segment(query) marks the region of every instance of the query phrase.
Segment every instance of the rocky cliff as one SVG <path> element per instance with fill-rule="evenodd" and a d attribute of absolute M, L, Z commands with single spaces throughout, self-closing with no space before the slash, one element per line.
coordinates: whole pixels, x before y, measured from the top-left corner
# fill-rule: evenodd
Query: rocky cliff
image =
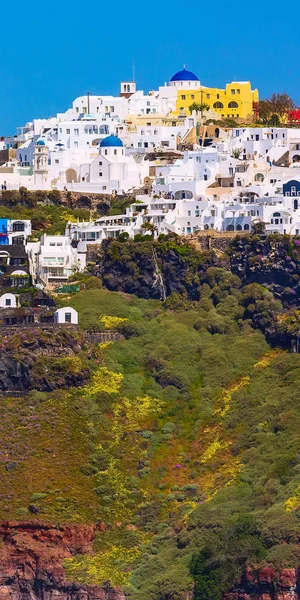
<path fill-rule="evenodd" d="M 300 582 L 299 571 L 293 568 L 285 568 L 278 575 L 272 567 L 267 566 L 259 570 L 254 571 L 249 567 L 246 571 L 242 580 L 240 588 L 230 593 L 224 594 L 224 600 L 248 600 L 252 599 L 263 600 L 297 600 L 300 598 L 299 587 Z"/>
<path fill-rule="evenodd" d="M 1 361 L 0 368 L 0 390 L 4 392 L 21 392 L 36 389 L 43 391 L 49 391 L 59 388 L 66 388 L 71 386 L 82 385 L 90 377 L 89 369 L 83 368 L 81 362 L 76 357 L 82 346 L 83 340 L 83 335 L 76 331 L 33 328 L 28 327 L 21 329 L 3 328 L 3 335 L 0 344 Z M 91 350 L 86 343 L 87 351 Z M 72 362 L 72 358 L 77 359 Z"/>
<path fill-rule="evenodd" d="M 50 600 L 54 598 L 58 600 L 123 600 L 124 596 L 118 589 L 102 588 L 95 586 L 83 587 L 67 580 L 63 564 L 64 560 L 76 554 L 84 554 L 91 551 L 96 529 L 95 525 L 55 525 L 32 521 L 20 523 L 20 522 L 9 521 L 0 523 L 0 538 L 2 542 L 0 549 L 0 600 Z"/>

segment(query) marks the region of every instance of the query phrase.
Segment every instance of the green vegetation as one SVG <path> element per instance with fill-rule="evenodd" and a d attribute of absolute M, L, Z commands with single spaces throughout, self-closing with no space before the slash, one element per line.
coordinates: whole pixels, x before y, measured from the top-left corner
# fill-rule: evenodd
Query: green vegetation
<path fill-rule="evenodd" d="M 297 567 L 299 562 L 300 476 L 300 355 L 269 347 L 263 332 L 276 325 L 283 336 L 299 329 L 298 311 L 288 312 L 269 290 L 256 283 L 245 285 L 219 261 L 212 267 L 212 253 L 197 254 L 187 244 L 163 239 L 158 254 L 166 277 L 166 256 L 178 261 L 185 278 L 186 294 L 173 292 L 164 303 L 102 289 L 98 279 L 86 274 L 77 276 L 80 293 L 58 296 L 59 304 L 73 306 L 78 312 L 83 329 L 95 331 L 115 330 L 124 336 L 116 342 L 83 344 L 79 335 L 77 353 L 61 358 L 40 356 L 33 368 L 41 378 L 46 368 L 56 382 L 65 371 L 75 375 L 84 367 L 91 375 L 84 385 L 50 393 L 31 392 L 26 399 L 3 399 L 0 408 L 0 430 L 2 434 L 0 491 L 1 499 L 0 518 L 27 520 L 31 513 L 45 521 L 104 522 L 106 529 L 97 533 L 92 554 L 74 556 L 64 562 L 69 579 L 83 583 L 121 585 L 131 600 L 180 600 L 185 592 L 193 592 L 195 600 L 217 600 L 238 583 L 245 568 L 272 565 L 277 571 L 284 567 Z M 109 260 L 127 260 L 134 273 L 152 256 L 152 242 L 116 242 L 108 247 Z M 14 355 L 21 355 L 22 337 L 9 341 Z M 297 244 L 286 240 L 287 253 L 296 256 Z M 243 251 L 243 240 L 232 249 L 236 254 Z M 135 246 L 138 259 L 134 262 L 131 250 Z"/>
<path fill-rule="evenodd" d="M 32 222 L 33 237 L 40 238 L 43 233 L 46 233 L 50 235 L 60 234 L 64 234 L 67 221 L 85 220 L 89 220 L 90 216 L 90 211 L 86 209 L 72 209 L 61 206 L 57 206 L 49 204 L 40 204 L 35 207 L 30 206 L 30 207 L 19 204 L 15 204 L 12 208 L 8 208 L 2 203 L 0 207 L 0 218 L 7 218 L 8 216 L 12 219 L 30 219 Z"/>

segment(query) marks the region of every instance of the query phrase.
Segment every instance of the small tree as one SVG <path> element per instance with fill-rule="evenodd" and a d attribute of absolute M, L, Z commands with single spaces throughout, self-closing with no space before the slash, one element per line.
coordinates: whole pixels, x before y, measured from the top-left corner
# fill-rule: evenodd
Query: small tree
<path fill-rule="evenodd" d="M 232 156 L 237 159 L 239 159 L 240 155 L 242 151 L 242 149 L 240 148 L 234 148 L 232 152 Z"/>
<path fill-rule="evenodd" d="M 266 224 L 263 221 L 259 221 L 254 223 L 253 222 L 251 232 L 255 235 L 259 235 L 265 233 L 266 228 Z"/>
<path fill-rule="evenodd" d="M 269 122 L 275 115 L 278 117 L 278 121 L 276 121 L 276 124 L 281 122 L 281 119 L 287 115 L 289 111 L 295 107 L 294 103 L 290 96 L 286 93 L 279 94 L 274 92 L 270 97 L 259 101 L 258 106 L 258 110 L 259 118 L 265 123 L 274 124 Z"/>
<path fill-rule="evenodd" d="M 280 126 L 280 119 L 278 115 L 276 114 L 272 114 L 270 119 L 268 121 L 268 125 L 273 126 L 271 127 L 276 127 Z"/>
<path fill-rule="evenodd" d="M 143 229 L 150 232 L 152 236 L 157 231 L 157 227 L 152 223 L 148 222 L 146 222 L 142 224 L 142 229 Z"/>
<path fill-rule="evenodd" d="M 199 112 L 207 111 L 210 108 L 208 104 L 204 103 L 198 103 L 194 102 L 189 106 L 189 110 L 192 115 L 193 110 L 194 111 Z"/>

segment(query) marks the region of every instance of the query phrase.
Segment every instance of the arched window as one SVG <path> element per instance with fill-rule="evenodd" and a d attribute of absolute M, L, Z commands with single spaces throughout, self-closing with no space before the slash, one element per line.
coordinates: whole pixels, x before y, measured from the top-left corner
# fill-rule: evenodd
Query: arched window
<path fill-rule="evenodd" d="M 219 109 L 223 109 L 224 107 L 222 103 L 220 102 L 216 102 L 213 104 L 213 108 Z"/>
<path fill-rule="evenodd" d="M 279 217 L 282 215 L 278 212 L 274 212 L 276 213 L 273 213 L 273 217 Z"/>
<path fill-rule="evenodd" d="M 130 92 L 130 86 L 128 83 L 127 88 L 127 92 Z"/>
<path fill-rule="evenodd" d="M 264 175 L 261 173 L 257 173 L 254 178 L 254 181 L 259 182 L 263 182 L 264 180 Z"/>
<path fill-rule="evenodd" d="M 238 108 L 238 103 L 234 101 L 230 101 L 232 102 L 229 102 L 228 107 L 229 108 Z"/>
<path fill-rule="evenodd" d="M 238 231 L 242 230 L 242 227 L 239 223 L 236 227 L 237 232 Z"/>
<path fill-rule="evenodd" d="M 234 226 L 233 225 L 229 225 L 226 227 L 226 231 L 234 231 Z"/>
<path fill-rule="evenodd" d="M 249 228 L 249 224 L 245 224 L 244 226 L 244 230 L 247 230 L 248 232 Z"/>
<path fill-rule="evenodd" d="M 291 196 L 296 196 L 296 186 L 291 186 Z"/>

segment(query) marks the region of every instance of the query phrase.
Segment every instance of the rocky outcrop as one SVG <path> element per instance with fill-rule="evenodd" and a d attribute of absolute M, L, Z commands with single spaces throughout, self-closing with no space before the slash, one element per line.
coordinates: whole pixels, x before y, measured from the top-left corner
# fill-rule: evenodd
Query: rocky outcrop
<path fill-rule="evenodd" d="M 300 240 L 287 236 L 271 235 L 267 237 L 263 236 L 259 237 L 239 236 L 233 239 L 229 249 L 230 263 L 232 272 L 241 278 L 243 285 L 251 283 L 257 283 L 265 286 L 274 294 L 275 298 L 279 298 L 285 306 L 289 306 L 296 307 L 300 306 L 300 281 L 299 277 L 300 263 Z"/>
<path fill-rule="evenodd" d="M 270 566 L 266 566 L 256 571 L 248 567 L 242 578 L 241 585 L 236 589 L 231 592 L 224 595 L 224 600 L 248 600 L 252 599 L 259 600 L 299 600 L 300 596 L 300 575 L 299 571 L 293 568 L 285 568 L 279 574 Z"/>
<path fill-rule="evenodd" d="M 100 277 L 104 285 L 111 291 L 120 291 L 136 295 L 146 299 L 162 299 L 162 284 L 167 296 L 173 293 L 186 294 L 190 299 L 199 300 L 199 291 L 200 275 L 211 266 L 220 263 L 218 258 L 212 251 L 204 252 L 202 256 L 190 245 L 186 244 L 184 240 L 176 242 L 162 243 L 149 241 L 141 242 L 130 241 L 123 243 L 111 240 L 104 240 L 99 256 L 98 263 L 94 269 L 94 274 Z M 161 277 L 156 276 L 158 267 Z"/>
<path fill-rule="evenodd" d="M 62 525 L 58 526 L 33 521 L 21 523 L 12 521 L 0 523 L 0 538 L 2 542 L 0 549 L 0 600 L 115 600 L 124 600 L 124 594 L 117 589 L 103 588 L 96 586 L 82 586 L 74 582 L 68 582 L 63 564 L 64 560 L 76 554 L 84 554 L 91 551 L 96 531 L 96 525 Z"/>
<path fill-rule="evenodd" d="M 90 371 L 86 368 L 78 369 L 77 364 L 72 370 L 72 363 L 66 363 L 65 359 L 75 357 L 81 351 L 83 340 L 83 335 L 77 332 L 70 332 L 66 329 L 59 331 L 47 331 L 28 328 L 17 332 L 13 331 L 3 336 L 0 345 L 0 391 L 5 393 L 14 392 L 25 392 L 31 389 L 37 389 L 41 391 L 51 391 L 58 388 L 65 388 L 83 385 L 90 376 Z M 56 359 L 62 357 L 61 361 Z"/>

